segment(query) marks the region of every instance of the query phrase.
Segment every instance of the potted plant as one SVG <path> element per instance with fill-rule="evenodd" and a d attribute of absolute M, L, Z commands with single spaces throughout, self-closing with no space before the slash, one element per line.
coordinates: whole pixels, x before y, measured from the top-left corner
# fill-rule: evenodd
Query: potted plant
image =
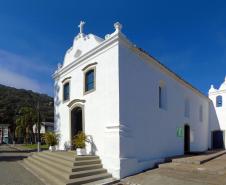
<path fill-rule="evenodd" d="M 45 142 L 49 147 L 50 152 L 51 151 L 55 151 L 56 150 L 56 146 L 59 142 L 60 135 L 53 132 L 46 132 L 43 137 L 43 138 Z"/>
<path fill-rule="evenodd" d="M 77 155 L 81 156 L 82 155 L 87 155 L 87 152 L 85 146 L 86 148 L 86 142 L 90 142 L 89 141 L 87 137 L 84 132 L 79 132 L 78 134 L 74 136 L 72 143 L 75 148 L 76 148 L 76 151 Z"/>

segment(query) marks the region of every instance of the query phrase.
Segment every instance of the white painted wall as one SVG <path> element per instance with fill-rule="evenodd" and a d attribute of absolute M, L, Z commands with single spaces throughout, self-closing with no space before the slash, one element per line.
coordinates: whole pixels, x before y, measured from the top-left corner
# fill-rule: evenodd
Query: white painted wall
<path fill-rule="evenodd" d="M 148 61 L 140 56 L 132 49 L 128 49 L 127 45 L 122 42 L 119 48 L 119 82 L 120 116 L 120 125 L 123 129 L 120 133 L 120 147 L 121 169 L 121 177 L 126 176 L 150 167 L 157 161 L 161 161 L 164 157 L 183 154 L 184 152 L 184 139 L 177 137 L 176 132 L 177 127 L 184 127 L 184 124 L 189 124 L 191 129 L 191 151 L 203 151 L 208 149 L 208 121 L 209 103 L 208 98 L 203 96 L 187 87 L 173 78 L 154 64 L 154 62 Z M 165 83 L 166 93 L 166 106 L 165 110 L 158 108 L 158 87 L 161 83 Z M 184 116 L 185 98 L 188 98 L 190 102 L 190 108 L 189 119 Z M 200 123 L 199 116 L 199 108 L 201 104 L 203 107 L 203 121 Z"/>
<path fill-rule="evenodd" d="M 183 128 L 185 124 L 189 124 L 191 129 L 191 151 L 203 151 L 208 149 L 209 99 L 178 78 L 156 62 L 153 58 L 147 57 L 128 41 L 120 31 L 122 26 L 117 23 L 113 34 L 107 36 L 105 40 L 100 39 L 92 34 L 88 37 L 83 34 L 76 38 L 72 48 L 67 51 L 63 67 L 59 69 L 54 75 L 55 83 L 55 130 L 61 133 L 60 149 L 65 149 L 65 145 L 70 145 L 70 109 L 67 105 L 75 99 L 85 100 L 85 103 L 80 103 L 84 107 L 85 127 L 85 133 L 92 136 L 97 149 L 96 154 L 101 157 L 104 167 L 117 178 L 121 178 L 151 167 L 157 162 L 168 156 L 183 154 L 184 150 L 184 139 L 176 135 L 177 128 Z M 89 64 L 97 62 L 96 69 L 96 90 L 89 94 L 83 95 L 83 73 L 82 69 Z M 62 93 L 63 87 L 62 80 L 70 76 L 70 100 L 67 102 L 62 102 Z M 166 90 L 165 103 L 164 109 L 159 109 L 158 104 L 158 87 L 161 83 Z M 185 102 L 187 98 L 189 101 L 189 116 L 185 117 Z M 203 122 L 199 118 L 200 106 L 203 106 Z M 81 51 L 80 56 L 76 54 L 79 49 Z"/>
<path fill-rule="evenodd" d="M 211 140 L 212 140 L 211 136 L 211 132 L 214 131 L 219 130 L 226 131 L 226 113 L 225 115 L 226 109 L 226 102 L 225 104 L 226 96 L 226 77 L 225 80 L 222 84 L 219 89 L 215 89 L 212 85 L 209 91 L 209 97 L 211 101 L 210 110 L 210 121 L 209 138 L 209 146 L 211 149 Z M 222 97 L 222 107 L 217 107 L 216 104 L 216 97 L 218 96 L 221 95 Z M 226 142 L 226 137 L 224 142 L 225 144 Z M 226 143 L 225 146 L 226 148 Z"/>
<path fill-rule="evenodd" d="M 118 76 L 118 46 L 116 42 L 115 43 L 107 46 L 99 52 L 97 52 L 90 57 L 79 61 L 79 59 L 71 62 L 66 62 L 61 70 L 62 71 L 67 68 L 68 65 L 73 64 L 73 67 L 56 77 L 55 86 L 55 121 L 56 131 L 60 131 L 61 137 L 59 147 L 61 149 L 65 149 L 65 145 L 70 145 L 70 110 L 68 105 L 72 100 L 77 99 L 86 100 L 82 105 L 84 108 L 84 115 L 85 133 L 92 136 L 95 146 L 97 155 L 99 155 L 105 168 L 116 177 L 119 177 L 119 170 L 120 166 L 119 161 L 119 133 L 118 129 L 119 121 L 119 96 L 118 85 L 119 81 Z M 83 90 L 83 73 L 82 69 L 89 64 L 93 63 L 97 61 L 96 68 L 96 90 L 88 94 L 84 95 Z M 66 102 L 62 102 L 63 85 L 61 81 L 68 77 L 71 77 L 70 82 L 70 100 Z M 88 40 L 85 44 L 92 44 L 92 39 L 90 43 Z"/>

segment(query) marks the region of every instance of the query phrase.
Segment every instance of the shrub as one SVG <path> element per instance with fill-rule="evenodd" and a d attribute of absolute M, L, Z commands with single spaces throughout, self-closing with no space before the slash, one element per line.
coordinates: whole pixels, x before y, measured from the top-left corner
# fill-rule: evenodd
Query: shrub
<path fill-rule="evenodd" d="M 84 132 L 79 132 L 78 134 L 73 137 L 72 143 L 75 148 L 85 148 L 86 144 L 86 142 L 89 142 L 89 140 L 85 134 Z"/>
<path fill-rule="evenodd" d="M 53 146 L 58 144 L 59 143 L 60 135 L 53 132 L 48 132 L 44 134 L 43 139 L 44 139 L 46 144 L 49 146 Z"/>

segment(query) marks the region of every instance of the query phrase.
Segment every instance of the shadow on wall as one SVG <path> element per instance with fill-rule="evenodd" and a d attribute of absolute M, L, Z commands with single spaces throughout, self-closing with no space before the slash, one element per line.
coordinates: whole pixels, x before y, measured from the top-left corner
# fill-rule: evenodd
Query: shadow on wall
<path fill-rule="evenodd" d="M 90 142 L 86 143 L 87 154 L 88 153 L 90 155 L 95 155 L 97 150 L 97 148 L 93 140 L 93 137 L 90 135 L 87 136 L 87 137 L 89 141 Z M 68 142 L 65 142 L 64 145 L 64 150 L 69 151 L 67 150 L 71 150 L 71 144 L 68 140 Z"/>
<path fill-rule="evenodd" d="M 71 150 L 71 144 L 68 140 L 67 142 L 64 142 L 64 150 L 67 150 L 65 151 Z"/>
<path fill-rule="evenodd" d="M 93 137 L 90 135 L 86 136 L 88 137 L 89 143 L 87 146 L 88 150 L 88 153 L 92 155 L 95 155 L 97 150 L 97 148 L 93 140 Z"/>
<path fill-rule="evenodd" d="M 209 135 L 209 148 L 214 149 L 224 149 L 225 147 L 224 137 L 225 131 L 221 129 L 218 117 L 216 111 L 214 107 L 214 102 L 211 101 L 210 104 L 210 109 L 209 116 L 210 114 Z"/>
<path fill-rule="evenodd" d="M 60 80 L 56 80 L 54 84 L 54 106 L 55 104 L 54 109 L 54 115 L 55 113 L 54 120 L 55 124 L 54 125 L 54 130 L 57 132 L 61 131 L 60 130 L 61 123 L 60 120 L 60 115 L 56 108 L 57 107 L 60 105 L 61 101 L 59 96 L 60 86 L 58 85 L 59 81 Z"/>

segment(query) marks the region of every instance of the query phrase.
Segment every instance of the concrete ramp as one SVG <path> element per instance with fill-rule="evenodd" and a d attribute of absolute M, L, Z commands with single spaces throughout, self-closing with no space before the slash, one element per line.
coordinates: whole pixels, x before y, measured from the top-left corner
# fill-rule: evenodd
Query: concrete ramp
<path fill-rule="evenodd" d="M 223 150 L 219 151 L 208 151 L 204 153 L 196 154 L 191 154 L 183 156 L 179 156 L 178 158 L 178 156 L 166 159 L 169 161 L 171 160 L 171 161 L 175 163 L 179 163 L 196 164 L 202 164 L 216 158 L 225 154 L 226 154 L 226 151 L 225 150 L 221 151 Z"/>
<path fill-rule="evenodd" d="M 219 175 L 226 174 L 226 151 L 219 151 L 211 152 L 213 151 L 200 155 L 187 156 L 181 157 L 183 156 L 177 157 L 173 157 L 170 162 L 160 164 L 157 166 L 161 169 L 168 170 L 174 170 L 178 172 L 180 171 L 184 171 L 192 173 L 198 173 L 217 174 Z M 166 160 L 170 160 L 171 159 L 168 159 Z"/>

